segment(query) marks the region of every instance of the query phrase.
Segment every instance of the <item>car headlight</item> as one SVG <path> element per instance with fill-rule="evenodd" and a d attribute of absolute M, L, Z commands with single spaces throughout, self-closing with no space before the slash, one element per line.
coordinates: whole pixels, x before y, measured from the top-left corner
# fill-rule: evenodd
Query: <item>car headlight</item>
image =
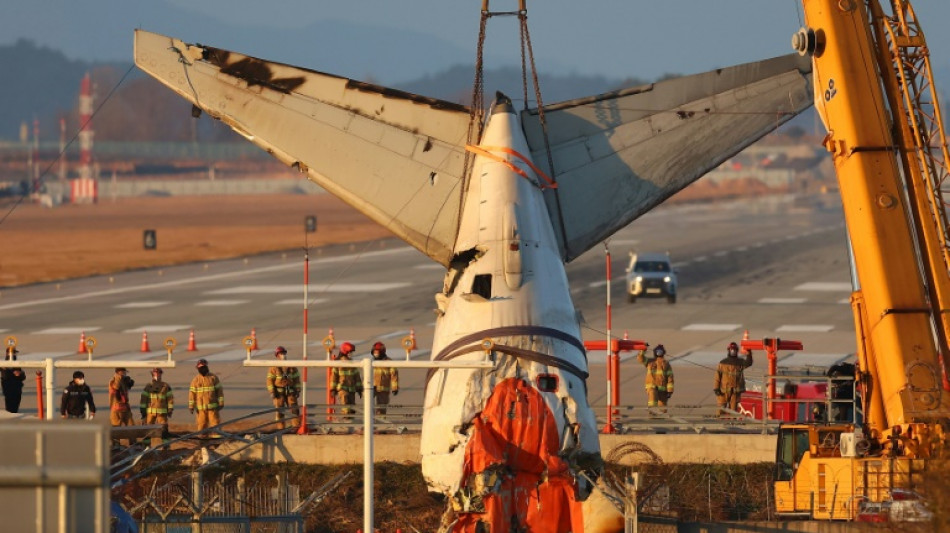
<path fill-rule="evenodd" d="M 667 276 L 663 278 L 663 280 L 664 282 L 669 283 L 671 281 L 671 277 L 669 276 Z"/>
<path fill-rule="evenodd" d="M 643 278 L 642 276 L 637 276 L 635 279 L 636 282 L 638 283 L 642 282 Z"/>

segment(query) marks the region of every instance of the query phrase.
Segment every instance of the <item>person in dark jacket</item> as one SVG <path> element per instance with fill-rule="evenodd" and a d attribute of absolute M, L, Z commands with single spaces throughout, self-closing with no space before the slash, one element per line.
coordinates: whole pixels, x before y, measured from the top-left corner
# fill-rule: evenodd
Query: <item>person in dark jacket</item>
<path fill-rule="evenodd" d="M 8 412 L 13 413 L 17 413 L 21 402 L 23 385 L 26 378 L 25 374 L 21 368 L 2 368 L 0 371 L 0 382 L 5 401 L 5 407 Z M 13 346 L 8 346 L 6 352 L 6 360 L 11 360 L 15 361 L 18 350 Z"/>
<path fill-rule="evenodd" d="M 60 411 L 62 418 L 79 419 L 87 418 L 86 413 L 86 407 L 88 404 L 88 418 L 94 418 L 96 409 L 91 390 L 85 383 L 84 374 L 81 370 L 73 372 L 73 379 L 64 391 L 62 398 Z"/>

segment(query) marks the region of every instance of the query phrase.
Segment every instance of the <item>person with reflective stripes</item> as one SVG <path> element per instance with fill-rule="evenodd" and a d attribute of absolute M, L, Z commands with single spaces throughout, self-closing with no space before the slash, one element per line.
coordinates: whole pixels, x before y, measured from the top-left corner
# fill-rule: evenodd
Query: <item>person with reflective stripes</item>
<path fill-rule="evenodd" d="M 125 368 L 120 367 L 115 369 L 115 374 L 108 384 L 110 412 L 110 422 L 112 426 L 125 426 L 134 425 L 134 420 L 129 402 L 130 398 L 130 391 L 135 381 L 129 376 Z"/>
<path fill-rule="evenodd" d="M 277 428 L 281 430 L 285 428 L 284 420 L 284 409 L 289 407 L 292 414 L 292 427 L 298 427 L 300 423 L 299 417 L 298 400 L 300 389 L 300 373 L 296 367 L 273 366 L 269 369 L 266 381 L 267 390 L 272 396 L 274 407 L 278 409 L 276 413 Z M 286 358 L 287 350 L 282 346 L 276 346 L 274 355 L 280 362 Z"/>
<path fill-rule="evenodd" d="M 637 357 L 639 362 L 646 367 L 645 386 L 648 398 L 648 407 L 666 407 L 668 399 L 672 396 L 674 389 L 674 374 L 671 366 L 665 358 L 666 353 L 664 345 L 660 344 L 653 349 L 654 357 L 648 360 L 645 357 L 645 350 L 641 350 Z"/>
<path fill-rule="evenodd" d="M 721 360 L 717 368 L 714 384 L 714 392 L 717 397 L 717 403 L 720 409 L 720 415 L 725 413 L 721 410 L 728 406 L 734 413 L 738 411 L 741 395 L 745 390 L 744 369 L 753 365 L 752 350 L 745 350 L 743 359 L 738 358 L 739 347 L 736 342 L 731 342 L 727 347 L 727 357 Z"/>
<path fill-rule="evenodd" d="M 386 407 L 389 403 L 390 399 L 390 393 L 394 396 L 398 395 L 399 390 L 398 377 L 398 370 L 393 367 L 374 367 L 373 386 L 374 384 L 374 396 L 377 407 L 376 414 L 385 415 L 387 411 Z M 373 346 L 372 355 L 376 361 L 380 361 L 391 360 L 387 357 L 385 344 L 381 342 L 376 342 Z"/>
<path fill-rule="evenodd" d="M 347 406 L 355 404 L 356 395 L 358 394 L 362 397 L 363 390 L 361 374 L 357 368 L 347 367 L 333 367 L 331 371 L 330 388 L 336 392 L 336 404 Z M 349 361 L 355 350 L 355 346 L 351 343 L 345 342 L 341 345 L 339 353 L 336 359 L 345 361 Z M 353 414 L 353 409 L 349 407 L 343 407 L 340 412 L 345 415 Z M 353 417 L 344 417 L 344 420 L 349 420 Z"/>
<path fill-rule="evenodd" d="M 140 413 L 142 420 L 142 424 L 163 424 L 163 435 L 167 434 L 168 420 L 172 415 L 174 407 L 174 396 L 170 385 L 162 381 L 163 369 L 156 367 L 151 370 L 152 381 L 144 387 L 140 397 Z"/>
<path fill-rule="evenodd" d="M 192 414 L 196 414 L 196 422 L 198 431 L 220 424 L 219 412 L 224 406 L 223 388 L 217 376 L 209 371 L 208 364 L 205 359 L 200 359 L 196 365 L 198 373 L 191 382 L 189 390 L 189 410 Z"/>

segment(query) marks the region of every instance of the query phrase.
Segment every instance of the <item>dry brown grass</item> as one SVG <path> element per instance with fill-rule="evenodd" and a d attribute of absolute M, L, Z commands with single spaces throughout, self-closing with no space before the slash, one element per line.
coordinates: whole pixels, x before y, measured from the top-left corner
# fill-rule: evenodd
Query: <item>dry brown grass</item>
<path fill-rule="evenodd" d="M 390 236 L 388 232 L 331 195 L 315 195 L 277 195 L 134 198 L 105 201 L 97 205 L 66 205 L 51 209 L 23 202 L 0 226 L 0 287 L 5 287 L 151 267 L 244 256 L 264 252 L 304 248 L 304 217 L 316 214 L 319 230 L 306 236 L 310 246 L 370 240 Z M 144 250 L 142 232 L 153 228 L 157 233 L 157 250 Z M 4 214 L 12 204 L 3 207 Z"/>

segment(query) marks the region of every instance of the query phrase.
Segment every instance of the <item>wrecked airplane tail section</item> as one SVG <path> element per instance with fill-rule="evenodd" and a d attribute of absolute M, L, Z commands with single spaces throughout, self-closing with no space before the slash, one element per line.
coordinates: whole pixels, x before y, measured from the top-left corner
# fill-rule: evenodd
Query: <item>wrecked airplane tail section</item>
<path fill-rule="evenodd" d="M 457 234 L 466 143 L 470 119 L 469 110 L 463 106 L 305 69 L 268 61 L 212 47 L 188 44 L 173 38 L 139 30 L 135 34 L 135 60 L 137 66 L 213 117 L 223 121 L 240 134 L 363 213 L 438 262 L 448 266 Z"/>

